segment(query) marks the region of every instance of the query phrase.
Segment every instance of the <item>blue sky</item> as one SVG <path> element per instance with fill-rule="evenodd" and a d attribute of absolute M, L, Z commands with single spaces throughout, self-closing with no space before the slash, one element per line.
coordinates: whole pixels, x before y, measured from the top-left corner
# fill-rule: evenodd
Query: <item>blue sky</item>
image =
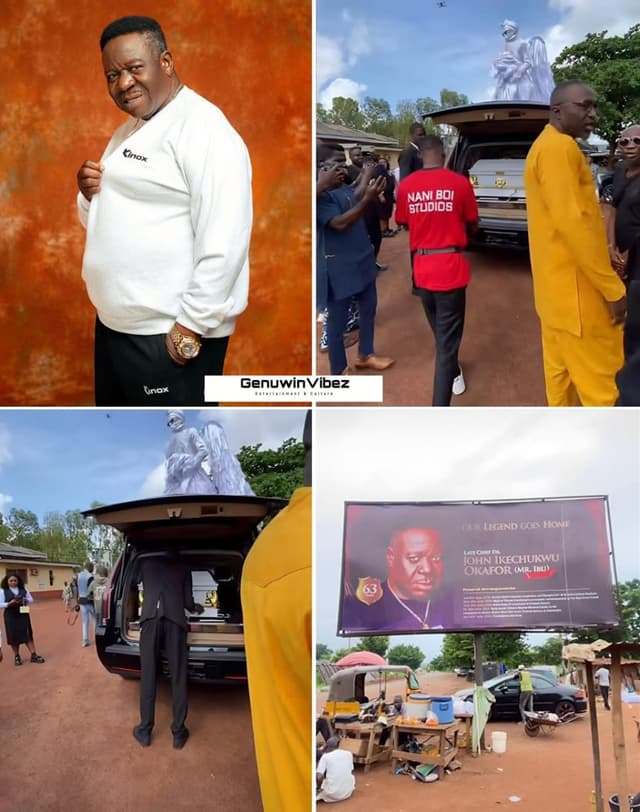
<path fill-rule="evenodd" d="M 446 0 L 446 7 L 439 8 L 436 0 L 426 0 L 418 4 L 402 0 L 390 3 L 379 0 L 317 0 L 317 98 L 329 106 L 332 95 L 350 96 L 362 101 L 366 95 L 388 100 L 394 109 L 397 100 L 431 96 L 438 99 L 441 88 L 446 88 L 467 94 L 473 102 L 486 99 L 491 84 L 490 65 L 501 49 L 500 24 L 506 17 L 519 23 L 521 36 L 544 36 L 551 62 L 566 45 L 582 40 L 588 32 L 607 30 L 612 34 L 624 33 L 640 19 L 640 9 L 637 0 L 533 0 L 520 4 L 512 0 Z"/>
<path fill-rule="evenodd" d="M 52 410 L 40 408 L 31 410 L 0 410 L 0 511 L 7 514 L 12 507 L 33 510 L 41 521 L 46 512 L 88 508 L 94 500 L 109 503 L 161 495 L 164 485 L 163 465 L 165 448 L 170 437 L 165 410 L 124 410 L 80 409 Z M 231 448 L 235 453 L 244 445 L 262 444 L 268 448 L 276 448 L 290 436 L 301 440 L 306 409 L 246 409 L 194 410 L 187 412 L 187 425 L 200 428 L 207 419 L 215 418 L 224 425 Z"/>
<path fill-rule="evenodd" d="M 316 639 L 334 649 L 348 647 L 347 639 L 336 637 L 343 530 L 344 501 L 437 501 L 511 499 L 592 495 L 608 495 L 618 576 L 621 582 L 640 577 L 640 415 L 636 410 L 596 409 L 475 409 L 444 410 L 398 409 L 319 409 L 317 414 L 314 483 L 316 495 Z M 435 634 L 392 637 L 391 644 L 417 645 L 430 659 L 439 652 L 443 636 Z"/>

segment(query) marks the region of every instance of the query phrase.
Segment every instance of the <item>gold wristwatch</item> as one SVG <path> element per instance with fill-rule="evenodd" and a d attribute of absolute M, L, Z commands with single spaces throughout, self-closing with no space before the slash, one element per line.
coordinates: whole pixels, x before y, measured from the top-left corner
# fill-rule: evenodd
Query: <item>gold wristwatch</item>
<path fill-rule="evenodd" d="M 201 340 L 196 336 L 186 335 L 180 332 L 174 324 L 169 334 L 175 348 L 177 354 L 182 358 L 186 360 L 191 360 L 197 356 L 201 348 Z"/>

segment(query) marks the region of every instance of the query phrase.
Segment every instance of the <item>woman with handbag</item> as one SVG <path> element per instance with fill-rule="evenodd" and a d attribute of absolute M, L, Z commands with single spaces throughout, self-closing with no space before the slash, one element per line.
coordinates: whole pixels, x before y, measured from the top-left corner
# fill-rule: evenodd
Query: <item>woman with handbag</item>
<path fill-rule="evenodd" d="M 31 655 L 30 661 L 36 663 L 45 663 L 44 658 L 37 654 L 35 649 L 30 618 L 29 606 L 33 601 L 33 597 L 25 587 L 21 577 L 15 574 L 5 576 L 0 583 L 0 608 L 4 608 L 4 618 L 7 641 L 14 653 L 14 662 L 16 666 L 22 665 L 19 649 L 22 644 L 26 645 Z"/>

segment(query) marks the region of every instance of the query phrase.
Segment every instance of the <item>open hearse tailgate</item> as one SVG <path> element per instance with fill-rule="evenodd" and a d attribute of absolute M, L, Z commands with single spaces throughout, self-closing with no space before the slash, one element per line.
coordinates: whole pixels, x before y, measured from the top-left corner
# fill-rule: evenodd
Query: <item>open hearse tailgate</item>
<path fill-rule="evenodd" d="M 199 529 L 209 537 L 215 537 L 218 532 L 225 535 L 232 531 L 234 535 L 247 535 L 252 533 L 260 523 L 278 513 L 287 503 L 284 499 L 241 496 L 190 495 L 186 496 L 168 496 L 151 499 L 134 501 L 93 508 L 83 512 L 84 516 L 93 516 L 98 523 L 111 526 L 129 537 L 133 536 L 150 540 L 163 538 L 178 527 L 188 525 L 192 534 L 199 535 Z"/>

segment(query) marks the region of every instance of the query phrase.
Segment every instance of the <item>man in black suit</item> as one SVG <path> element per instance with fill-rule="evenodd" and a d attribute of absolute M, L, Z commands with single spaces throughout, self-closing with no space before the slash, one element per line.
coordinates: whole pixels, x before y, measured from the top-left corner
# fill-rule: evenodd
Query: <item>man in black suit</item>
<path fill-rule="evenodd" d="M 363 219 L 373 248 L 378 270 L 386 270 L 388 266 L 379 264 L 377 261 L 382 242 L 382 235 L 378 213 L 377 201 L 373 200 L 366 206 L 363 215 Z M 356 183 L 366 165 L 375 165 L 377 161 L 371 152 L 364 152 L 361 146 L 355 146 L 349 149 L 349 156 L 352 163 L 346 167 L 346 169 L 350 184 Z"/>
<path fill-rule="evenodd" d="M 410 137 L 410 142 L 404 150 L 400 154 L 398 159 L 399 173 L 399 180 L 401 181 L 407 176 L 418 170 L 423 169 L 423 163 L 420 149 L 417 143 L 426 136 L 426 132 L 423 124 L 415 122 L 411 126 L 409 131 Z"/>
<path fill-rule="evenodd" d="M 168 662 L 171 678 L 173 709 L 172 731 L 174 749 L 181 749 L 190 735 L 185 725 L 188 707 L 187 698 L 187 623 L 185 611 L 201 614 L 204 610 L 202 606 L 194 602 L 191 569 L 175 555 L 145 557 L 141 564 L 141 577 L 144 595 L 141 616 L 140 651 L 141 657 L 140 708 L 141 722 L 133 731 L 134 738 L 144 747 L 149 746 L 154 723 L 157 674 L 161 651 L 164 650 Z"/>

